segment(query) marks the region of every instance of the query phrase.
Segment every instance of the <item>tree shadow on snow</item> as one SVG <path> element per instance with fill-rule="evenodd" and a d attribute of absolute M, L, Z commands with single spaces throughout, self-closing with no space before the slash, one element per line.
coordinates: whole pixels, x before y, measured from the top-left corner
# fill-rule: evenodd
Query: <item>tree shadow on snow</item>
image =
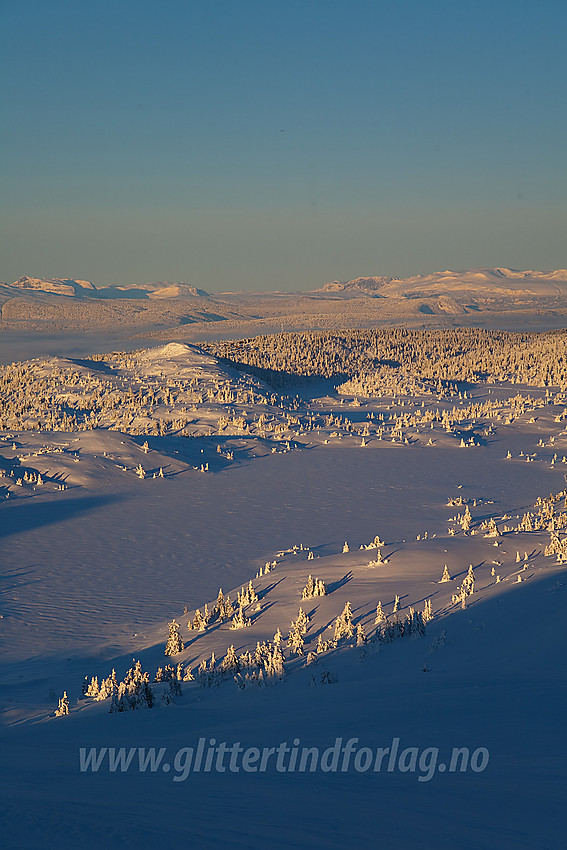
<path fill-rule="evenodd" d="M 352 579 L 354 574 L 350 571 L 340 579 L 327 585 L 327 595 L 332 593 L 342 587 Z"/>
<path fill-rule="evenodd" d="M 282 576 L 278 581 L 275 581 L 260 590 L 257 591 L 258 599 L 262 599 L 272 590 L 280 583 L 286 579 L 286 576 Z"/>
<path fill-rule="evenodd" d="M 27 500 L 21 505 L 19 499 L 4 507 L 4 516 L 7 520 L 0 529 L 0 538 L 14 534 L 18 534 L 38 528 L 65 521 L 77 515 L 111 504 L 126 497 L 123 496 L 111 495 L 109 496 L 98 496 L 52 500 L 38 504 L 31 503 Z"/>

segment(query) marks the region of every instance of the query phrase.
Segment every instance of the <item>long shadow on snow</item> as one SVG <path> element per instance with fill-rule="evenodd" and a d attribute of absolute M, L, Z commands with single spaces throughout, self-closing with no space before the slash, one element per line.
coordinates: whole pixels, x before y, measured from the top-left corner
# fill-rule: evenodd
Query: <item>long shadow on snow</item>
<path fill-rule="evenodd" d="M 123 496 L 109 495 L 111 496 L 100 496 L 84 497 L 45 502 L 38 504 L 30 504 L 28 500 L 22 505 L 18 504 L 20 500 L 4 506 L 3 511 L 5 521 L 0 529 L 0 537 L 5 537 L 67 520 L 74 516 L 115 502 L 127 498 Z"/>

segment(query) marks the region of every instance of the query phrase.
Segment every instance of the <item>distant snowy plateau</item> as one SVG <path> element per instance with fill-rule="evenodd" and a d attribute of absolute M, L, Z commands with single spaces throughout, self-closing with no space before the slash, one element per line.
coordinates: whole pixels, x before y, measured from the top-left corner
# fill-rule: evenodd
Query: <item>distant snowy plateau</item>
<path fill-rule="evenodd" d="M 131 349 L 152 341 L 199 342 L 212 339 L 245 337 L 281 331 L 324 330 L 402 326 L 418 328 L 489 327 L 521 331 L 559 328 L 567 326 L 567 270 L 522 271 L 501 268 L 441 272 L 402 279 L 380 276 L 359 277 L 345 282 L 335 281 L 308 292 L 207 292 L 191 284 L 165 281 L 142 284 L 95 286 L 85 279 L 21 277 L 10 285 L 0 283 L 0 363 L 53 352 L 78 355 L 118 347 Z"/>
<path fill-rule="evenodd" d="M 567 271 L 531 272 L 491 269 L 399 279 L 366 277 L 304 293 L 210 294 L 186 284 L 163 283 L 104 291 L 83 280 L 24 278 L 0 288 L 0 558 L 2 847 L 9 848 L 151 848 L 171 841 L 196 850 L 370 847 L 478 850 L 559 850 L 565 838 L 567 519 L 567 345 L 565 331 L 513 334 L 489 329 L 533 331 L 563 328 L 567 317 Z"/>

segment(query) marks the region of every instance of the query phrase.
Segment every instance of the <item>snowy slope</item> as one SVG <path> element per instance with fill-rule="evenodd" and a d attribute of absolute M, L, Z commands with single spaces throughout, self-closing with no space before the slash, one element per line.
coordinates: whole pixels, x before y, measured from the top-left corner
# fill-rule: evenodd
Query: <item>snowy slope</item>
<path fill-rule="evenodd" d="M 424 396 L 359 400 L 303 390 L 300 400 L 278 398 L 267 386 L 188 346 L 172 345 L 151 351 L 79 362 L 53 358 L 35 362 L 27 392 L 34 403 L 0 441 L 1 532 L 3 661 L 0 670 L 3 695 L 4 842 L 6 847 L 149 846 L 173 838 L 198 848 L 339 847 L 355 842 L 373 846 L 556 849 L 563 833 L 562 713 L 565 696 L 565 565 L 544 551 L 551 538 L 548 529 L 514 531 L 528 512 L 538 517 L 537 500 L 564 490 L 567 447 L 562 396 L 517 386 L 475 386 L 472 401 L 499 400 L 498 414 L 448 429 L 424 413 L 468 406 L 472 399 Z M 438 748 L 438 763 L 449 764 L 453 747 L 489 752 L 487 767 L 477 771 L 412 769 L 397 759 L 392 770 L 358 770 L 354 751 L 345 771 L 278 770 L 272 754 L 265 771 L 198 770 L 181 781 L 183 747 L 197 748 L 200 739 L 265 749 L 287 746 L 330 748 L 338 738 L 375 751 L 399 738 L 399 750 Z M 153 684 L 158 704 L 153 708 L 109 714 L 110 701 L 82 698 L 83 678 L 123 677 L 135 658 L 154 679 L 157 668 L 171 662 L 194 674 L 171 704 L 161 703 L 168 684 Z M 278 627 L 283 634 L 286 675 L 260 686 L 242 670 L 240 688 L 230 674 L 216 687 L 200 687 L 198 667 L 214 653 L 219 665 L 231 644 L 240 656 L 273 639 Z M 80 747 L 166 748 L 157 771 L 131 769 L 111 771 L 106 755 L 98 771 L 80 770 Z M 197 608 L 213 607 L 220 586 L 233 600 L 250 579 L 259 599 L 243 609 L 252 624 L 239 630 L 215 619 L 202 631 L 187 628 Z M 377 641 L 376 605 L 380 601 L 390 624 L 424 608 L 429 599 L 433 617 L 420 634 Z M 96 428 L 70 431 L 29 428 L 40 409 L 40 390 L 51 376 L 56 381 L 49 412 L 54 424 L 97 414 Z M 306 662 L 320 639 L 332 642 L 336 620 L 348 601 L 369 642 L 359 648 L 347 636 Z M 301 607 L 309 615 L 303 656 L 290 654 L 285 638 Z M 186 647 L 177 656 L 164 656 L 169 621 L 176 618 Z M 326 596 L 301 599 L 309 574 L 326 582 Z M 475 593 L 453 603 L 472 564 Z M 69 695 L 70 715 L 52 717 L 64 690 Z M 557 518 L 565 511 L 563 495 L 552 503 Z M 467 534 L 461 526 L 467 506 L 473 519 Z M 402 413 L 408 417 L 400 435 L 394 423 Z M 461 437 L 471 426 L 476 446 Z M 510 402 L 519 392 L 525 399 L 520 408 Z M 439 582 L 446 563 L 452 581 Z M 491 516 L 499 529 L 486 537 Z M 153 421 L 163 422 L 162 433 L 152 433 Z"/>

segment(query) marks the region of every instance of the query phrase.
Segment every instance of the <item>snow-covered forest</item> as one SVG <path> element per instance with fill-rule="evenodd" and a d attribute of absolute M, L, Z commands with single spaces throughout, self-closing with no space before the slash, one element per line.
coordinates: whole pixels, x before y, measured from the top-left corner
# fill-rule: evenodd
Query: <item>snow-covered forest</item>
<path fill-rule="evenodd" d="M 342 847 L 346 841 L 376 841 L 398 847 L 557 848 L 561 833 L 558 745 L 565 688 L 563 660 L 567 541 L 567 334 L 469 330 L 419 331 L 393 330 L 282 334 L 193 346 L 180 344 L 72 359 L 50 356 L 0 367 L 0 463 L 3 755 L 11 780 L 6 798 L 8 846 L 148 846 L 162 839 L 187 840 L 192 847 Z M 321 756 L 341 738 L 342 766 L 326 770 Z M 238 742 L 249 755 L 227 769 L 220 757 Z M 386 746 L 387 767 L 373 754 Z M 150 749 L 163 755 L 148 769 Z M 437 766 L 423 753 L 439 750 Z"/>

